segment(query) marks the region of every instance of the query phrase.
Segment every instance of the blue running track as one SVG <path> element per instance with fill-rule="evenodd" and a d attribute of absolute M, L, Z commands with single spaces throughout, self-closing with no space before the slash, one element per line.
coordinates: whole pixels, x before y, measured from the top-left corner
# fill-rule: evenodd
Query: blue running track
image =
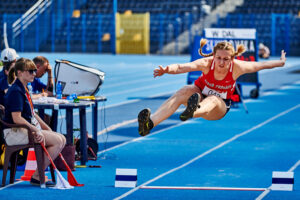
<path fill-rule="evenodd" d="M 109 100 L 99 110 L 99 123 L 98 142 L 100 148 L 97 161 L 89 161 L 86 168 L 76 168 L 74 174 L 78 182 L 85 183 L 85 187 L 78 187 L 72 190 L 64 190 L 42 189 L 32 186 L 27 182 L 18 182 L 14 184 L 0 189 L 0 199 L 26 200 L 34 198 L 47 200 L 54 199 L 74 200 L 115 199 L 173 199 L 262 199 L 269 200 L 300 199 L 300 150 L 299 146 L 300 138 L 300 63 L 300 58 L 287 58 L 286 67 L 260 72 L 259 78 L 262 85 L 259 99 L 245 99 L 249 114 L 245 113 L 242 105 L 231 109 L 223 120 L 213 121 L 208 121 L 201 119 L 193 119 L 182 123 L 178 118 L 180 111 L 175 113 L 167 120 L 155 128 L 149 136 L 143 137 L 138 137 L 136 118 L 139 110 L 149 106 L 153 111 L 175 91 L 186 84 L 186 74 L 178 75 L 166 75 L 157 79 L 152 79 L 152 71 L 156 66 L 189 61 L 189 56 L 129 56 L 62 54 L 45 54 L 53 65 L 54 59 L 65 59 L 98 68 L 106 72 L 106 79 L 98 95 L 105 95 Z M 258 188 L 269 188 L 271 184 L 273 171 L 295 171 L 294 191 L 239 191 L 203 190 L 142 189 L 142 186 L 215 187 Z M 114 188 L 116 168 L 138 169 L 138 179 L 136 188 Z M 64 113 L 61 113 L 60 122 L 63 126 L 60 131 L 64 133 Z M 36 54 L 24 54 L 21 55 L 32 59 Z M 101 168 L 90 168 L 89 165 L 101 165 Z M 17 171 L 16 177 L 23 175 L 24 171 Z M 61 172 L 65 178 L 68 173 Z M 247 87 L 243 92 L 247 93 Z M 92 129 L 89 124 L 88 130 Z"/>

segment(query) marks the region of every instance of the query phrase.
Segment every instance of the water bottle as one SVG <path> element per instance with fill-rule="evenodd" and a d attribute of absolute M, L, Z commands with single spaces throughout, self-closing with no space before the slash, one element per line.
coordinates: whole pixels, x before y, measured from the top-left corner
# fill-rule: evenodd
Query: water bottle
<path fill-rule="evenodd" d="M 28 90 L 30 95 L 32 95 L 33 91 L 33 89 L 31 84 L 30 81 L 27 85 Z"/>
<path fill-rule="evenodd" d="M 58 99 L 62 99 L 62 86 L 60 81 L 57 82 L 56 91 L 56 98 Z"/>

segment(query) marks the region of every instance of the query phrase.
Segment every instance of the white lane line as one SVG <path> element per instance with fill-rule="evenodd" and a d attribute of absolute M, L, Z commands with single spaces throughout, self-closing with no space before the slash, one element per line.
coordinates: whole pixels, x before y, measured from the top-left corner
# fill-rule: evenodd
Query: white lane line
<path fill-rule="evenodd" d="M 137 102 L 143 100 L 143 98 L 137 98 L 139 99 L 135 99 L 122 102 L 111 105 L 109 105 L 105 107 L 106 109 L 109 108 L 115 107 L 123 105 L 132 103 Z M 154 95 L 148 97 L 144 97 L 145 99 L 149 99 L 163 96 L 167 95 L 171 95 L 177 91 L 175 90 L 173 91 L 165 92 Z M 98 110 L 100 110 L 103 108 L 99 107 Z M 104 94 L 103 96 L 105 96 Z"/>
<path fill-rule="evenodd" d="M 214 151 L 219 149 L 229 143 L 253 131 L 261 127 L 278 118 L 300 107 L 300 104 L 299 104 L 295 106 L 274 116 L 263 122 L 241 133 L 236 135 L 229 139 L 212 148 L 196 157 L 185 163 L 162 174 L 148 181 L 133 189 L 132 189 L 120 196 L 115 198 L 114 200 L 117 200 L 122 199 L 126 197 L 131 194 L 140 189 L 140 187 L 145 186 L 161 178 L 178 170 L 185 167 L 190 164 L 207 155 Z"/>
<path fill-rule="evenodd" d="M 126 142 L 120 144 L 107 149 L 101 151 L 96 154 L 99 155 L 108 151 L 110 151 L 114 149 L 118 148 L 127 144 L 141 140 L 146 138 L 150 136 L 152 136 L 165 131 L 171 129 L 175 127 L 181 126 L 181 125 L 186 123 L 190 123 L 192 121 L 189 121 L 185 122 L 173 125 L 173 126 L 168 127 L 164 129 L 162 129 L 156 132 L 154 132 L 146 136 L 142 137 L 138 137 L 132 140 L 130 140 Z"/>
<path fill-rule="evenodd" d="M 125 90 L 115 92 L 107 93 L 105 95 L 106 97 L 119 95 L 122 94 L 126 94 L 134 92 L 148 90 L 153 88 L 157 88 L 170 85 L 174 85 L 174 84 L 178 83 L 178 80 L 174 80 L 176 81 L 169 81 L 165 83 L 151 84 L 147 86 L 143 87 L 141 87 Z"/>
<path fill-rule="evenodd" d="M 110 131 L 114 130 L 123 126 L 125 126 L 131 123 L 133 123 L 137 121 L 136 119 L 130 119 L 132 120 L 127 120 L 123 122 L 115 124 L 114 124 L 107 128 L 107 131 L 105 130 L 101 130 L 103 131 L 98 132 L 98 135 L 100 135 L 107 132 Z M 281 86 L 278 90 L 270 92 L 265 92 L 260 95 L 263 96 L 268 96 L 276 94 L 276 95 L 280 95 L 283 94 L 278 91 L 286 89 L 287 86 Z M 246 103 L 262 101 L 263 100 L 252 99 L 248 99 L 244 101 Z M 171 93 L 165 93 L 163 94 L 158 95 L 148 98 L 153 98 L 157 96 L 157 97 L 165 94 L 173 94 Z M 290 86 L 292 86 L 297 84 L 300 83 L 300 81 L 297 81 Z M 183 109 L 179 110 L 175 111 L 177 112 L 181 112 Z M 136 99 L 138 100 L 134 100 L 134 101 L 138 101 L 141 99 Z M 116 105 L 112 106 L 113 107 Z M 100 109 L 99 107 L 98 109 Z M 89 112 L 91 112 L 90 110 Z"/>
<path fill-rule="evenodd" d="M 269 193 L 271 190 L 271 186 L 269 186 L 266 191 L 262 192 L 256 199 L 257 200 L 262 200 L 268 193 L 269 195 Z M 300 160 L 298 160 L 298 162 L 291 167 L 288 171 L 289 172 L 291 172 L 295 170 L 300 164 Z"/>
<path fill-rule="evenodd" d="M 137 122 L 137 119 L 133 119 L 129 120 L 126 120 L 122 122 L 115 124 L 112 125 L 103 130 L 98 132 L 97 134 L 98 136 L 102 134 L 106 133 L 110 131 L 112 131 L 116 129 L 130 124 L 133 123 Z M 178 113 L 183 111 L 184 109 L 185 108 L 181 108 L 179 109 L 174 113 Z"/>
<path fill-rule="evenodd" d="M 137 98 L 139 99 L 135 99 L 126 101 L 111 105 L 105 106 L 105 108 L 104 108 L 100 106 L 98 107 L 98 111 L 100 110 L 116 107 L 132 103 L 137 102 L 143 100 L 143 98 Z M 173 91 L 165 92 L 154 95 L 148 97 L 144 97 L 145 99 L 149 99 L 153 98 L 160 97 L 168 95 L 171 95 L 177 91 L 175 90 Z M 60 119 L 65 119 L 65 115 L 61 115 L 57 118 Z M 72 114 L 75 116 L 79 115 L 79 112 L 77 111 Z M 88 113 L 92 112 L 92 110 L 87 108 L 86 113 Z M 105 95 L 101 95 L 99 96 L 103 96 Z M 103 103 L 105 103 L 104 101 Z"/>
<path fill-rule="evenodd" d="M 127 120 L 120 123 L 114 124 L 105 129 L 102 129 L 104 130 L 98 132 L 97 134 L 98 136 L 104 133 L 106 133 L 110 131 L 112 131 L 116 129 L 130 124 L 133 123 L 137 122 L 137 119 L 133 119 L 131 120 Z"/>
<path fill-rule="evenodd" d="M 139 98 L 140 99 L 135 99 L 122 102 L 111 105 L 106 106 L 105 109 L 106 109 L 119 106 L 124 105 L 131 103 L 137 102 L 143 100 Z M 177 91 L 176 89 L 175 91 L 173 91 L 157 94 L 152 96 L 146 97 L 144 98 L 153 98 L 162 96 L 167 95 L 171 95 Z M 261 97 L 266 96 L 272 95 L 273 93 L 273 91 L 271 91 L 266 92 L 262 92 L 260 95 Z M 257 102 L 261 100 L 259 99 L 247 99 L 246 98 L 245 103 L 252 102 Z M 298 84 L 300 84 L 300 81 L 293 82 L 295 83 L 289 84 L 292 86 Z M 276 90 L 276 91 L 284 89 L 288 86 L 281 86 L 281 87 Z M 78 110 L 77 112 L 74 112 L 75 117 L 76 116 L 79 115 L 79 114 Z M 59 116 L 59 119 L 63 119 L 65 118 L 65 114 L 64 116 Z M 91 109 L 87 109 L 86 113 L 92 112 L 91 111 Z M 98 110 L 104 109 L 102 107 L 98 107 Z M 104 94 L 101 96 L 105 96 Z"/>
<path fill-rule="evenodd" d="M 0 188 L 0 191 L 13 186 L 23 182 L 26 182 L 22 180 L 15 182 L 11 184 L 9 184 L 5 186 Z M 45 177 L 48 173 L 50 172 L 45 172 Z"/>
<path fill-rule="evenodd" d="M 102 88 L 106 90 L 106 89 L 115 87 L 124 86 L 125 83 L 127 85 L 140 83 L 141 84 L 146 82 L 147 81 L 153 81 L 153 77 L 149 78 L 148 77 L 150 76 L 145 76 L 147 77 L 146 79 L 144 75 L 144 77 L 133 77 L 134 80 L 127 80 L 125 82 L 123 77 L 123 81 L 124 81 L 123 83 L 120 79 L 117 83 L 106 83 L 108 84 L 102 87 Z"/>
<path fill-rule="evenodd" d="M 134 119 L 130 119 L 132 120 L 127 120 L 123 122 L 111 125 L 111 126 L 106 129 L 103 130 L 98 132 L 97 135 L 102 135 L 100 134 L 106 133 L 110 131 L 114 130 L 123 126 L 125 126 L 131 123 L 134 123 L 138 120 Z M 133 100 L 122 103 L 109 106 L 106 108 L 115 107 L 129 103 L 140 101 L 140 99 L 135 99 L 137 100 Z M 153 96 L 152 96 L 148 98 L 152 98 L 159 97 L 165 95 L 170 95 L 174 93 L 175 91 L 173 92 L 163 93 Z M 247 99 L 243 102 L 248 103 L 263 101 L 264 100 L 252 99 Z M 260 95 L 263 96 L 269 96 L 273 94 L 273 92 L 264 92 Z M 288 86 L 282 86 L 275 91 L 278 91 L 283 90 Z M 300 81 L 297 81 L 290 85 L 292 86 L 300 83 Z M 179 109 L 174 113 L 182 112 L 184 108 L 180 109 Z M 91 110 L 90 110 L 86 112 L 91 112 Z M 101 109 L 103 108 L 98 108 L 98 110 Z M 101 152 L 98 152 L 98 156 L 99 154 Z M 233 112 L 232 110 L 231 112 Z M 78 114 L 77 112 L 76 114 Z"/>
<path fill-rule="evenodd" d="M 288 172 L 293 172 L 300 164 L 300 159 L 296 164 L 289 169 Z"/>
<path fill-rule="evenodd" d="M 236 191 L 264 191 L 268 188 L 251 188 L 233 187 L 195 187 L 177 186 L 140 186 L 140 189 L 158 189 L 163 190 L 161 189 L 172 190 L 219 190 Z"/>
<path fill-rule="evenodd" d="M 0 191 L 13 186 L 22 182 L 25 182 L 23 181 L 17 181 L 19 182 L 15 182 L 13 183 L 0 188 Z"/>

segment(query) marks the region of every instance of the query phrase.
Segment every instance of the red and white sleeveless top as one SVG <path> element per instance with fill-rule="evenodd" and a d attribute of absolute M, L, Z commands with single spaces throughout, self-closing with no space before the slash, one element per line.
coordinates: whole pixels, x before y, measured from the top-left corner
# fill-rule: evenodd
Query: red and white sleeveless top
<path fill-rule="evenodd" d="M 214 77 L 214 61 L 213 61 L 210 68 L 209 72 L 206 74 L 202 73 L 202 75 L 195 81 L 195 85 L 199 87 L 204 95 L 208 96 L 210 95 L 214 95 L 222 98 L 223 99 L 230 99 L 235 89 L 235 86 L 236 82 L 232 77 L 233 66 L 233 62 L 231 62 L 229 71 L 223 80 L 216 80 Z"/>

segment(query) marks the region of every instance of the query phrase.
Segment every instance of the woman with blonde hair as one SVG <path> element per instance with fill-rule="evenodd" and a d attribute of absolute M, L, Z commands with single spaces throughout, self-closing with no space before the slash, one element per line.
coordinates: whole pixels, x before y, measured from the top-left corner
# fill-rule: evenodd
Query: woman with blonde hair
<path fill-rule="evenodd" d="M 53 160 L 57 157 L 62 150 L 65 145 L 66 141 L 65 137 L 59 133 L 53 132 L 49 126 L 35 113 L 31 97 L 27 87 L 28 83 L 33 81 L 36 74 L 37 69 L 35 65 L 31 60 L 23 58 L 19 58 L 16 63 L 14 67 L 9 71 L 8 78 L 8 82 L 12 85 L 8 90 L 4 98 L 5 106 L 5 115 L 4 119 L 7 123 L 16 124 L 25 124 L 31 128 L 34 134 L 35 142 L 39 143 L 43 142 Z M 9 141 L 15 145 L 18 143 L 22 143 L 25 141 L 14 141 L 14 138 L 9 138 L 11 134 L 9 128 L 3 127 L 4 136 L 8 142 Z M 36 170 L 33 175 L 30 181 L 31 185 L 40 185 L 38 171 Z M 51 163 L 45 155 L 44 166 L 44 170 Z M 49 181 L 45 185 L 49 187 L 56 185 Z"/>
<path fill-rule="evenodd" d="M 160 107 L 152 116 L 149 107 L 141 111 L 138 116 L 139 130 L 139 134 L 143 136 L 149 134 L 151 129 L 172 115 L 182 103 L 186 108 L 179 118 L 184 121 L 190 118 L 197 118 L 201 117 L 207 120 L 218 120 L 223 118 L 229 110 L 231 105 L 231 96 L 235 89 L 237 79 L 243 74 L 256 72 L 265 69 L 270 69 L 276 67 L 280 67 L 284 66 L 286 60 L 285 55 L 286 53 L 282 50 L 280 59 L 278 60 L 259 62 L 253 62 L 238 60 L 234 58 L 245 52 L 245 47 L 242 45 L 238 45 L 236 51 L 231 43 L 225 41 L 217 43 L 210 54 L 203 54 L 202 49 L 206 44 L 207 40 L 201 38 L 199 52 L 204 58 L 199 59 L 192 62 L 181 64 L 172 64 L 165 67 L 160 66 L 154 70 L 154 78 L 166 74 L 176 74 L 185 73 L 193 71 L 201 71 L 202 73 L 200 77 L 195 81 L 194 85 L 189 85 L 185 86 L 178 91 L 160 106 Z"/>

